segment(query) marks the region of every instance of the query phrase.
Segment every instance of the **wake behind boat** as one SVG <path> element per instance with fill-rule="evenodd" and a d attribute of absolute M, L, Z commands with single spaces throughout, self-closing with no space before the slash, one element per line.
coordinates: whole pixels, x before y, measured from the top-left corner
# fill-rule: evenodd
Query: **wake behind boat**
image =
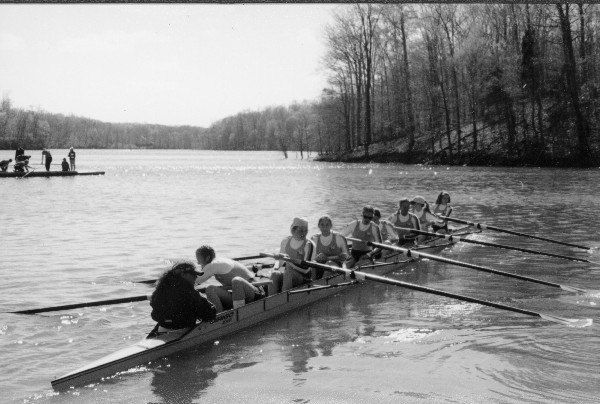
<path fill-rule="evenodd" d="M 158 331 L 158 325 L 142 340 L 134 345 L 115 352 L 52 381 L 52 386 L 59 391 L 93 382 L 139 365 L 222 337 L 316 302 L 338 293 L 340 289 L 354 286 L 360 282 L 344 274 L 335 274 L 324 278 L 265 298 L 245 305 L 239 308 L 225 311 L 218 314 L 215 320 L 208 322 L 202 322 L 189 329 L 174 330 L 162 333 Z M 404 258 L 401 254 L 393 253 L 380 258 L 376 263 L 354 267 L 355 271 L 361 270 L 374 275 L 381 275 L 401 269 L 416 260 Z M 433 239 L 412 250 L 433 253 L 441 251 L 454 243 L 441 239 Z M 469 230 L 458 234 L 465 236 L 474 232 Z"/>
<path fill-rule="evenodd" d="M 59 177 L 82 176 L 86 176 L 103 175 L 106 173 L 103 171 L 88 172 L 68 171 L 34 171 L 24 172 L 16 171 L 14 172 L 0 172 L 0 178 L 19 178 L 23 177 L 27 178 L 34 177 Z"/>

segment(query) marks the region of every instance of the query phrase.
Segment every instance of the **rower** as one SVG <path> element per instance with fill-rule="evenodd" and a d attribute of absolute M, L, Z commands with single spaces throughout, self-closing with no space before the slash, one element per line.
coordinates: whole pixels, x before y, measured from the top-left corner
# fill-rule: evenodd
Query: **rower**
<path fill-rule="evenodd" d="M 374 209 L 374 214 L 373 221 L 378 227 L 381 233 L 382 239 L 382 243 L 386 244 L 391 245 L 397 244 L 399 238 L 393 226 L 389 221 L 385 219 L 381 219 L 381 213 L 379 209 Z M 376 255 L 375 258 L 381 258 L 382 255 L 389 255 L 391 252 L 388 250 L 382 250 L 381 253 Z"/>
<path fill-rule="evenodd" d="M 396 213 L 395 213 L 387 219 L 394 226 L 400 228 L 408 228 L 417 230 L 421 230 L 418 218 L 412 213 L 409 210 L 411 203 L 408 198 L 404 197 L 399 200 L 399 207 Z M 402 246 L 409 244 L 414 244 L 417 237 L 408 230 L 401 230 L 397 229 L 398 239 L 398 245 Z"/>
<path fill-rule="evenodd" d="M 449 193 L 445 191 L 441 191 L 436 200 L 433 212 L 434 215 L 439 215 L 447 217 L 451 214 L 453 209 L 450 205 L 451 199 Z M 437 223 L 432 224 L 433 231 L 439 233 L 448 233 L 448 227 L 447 220 L 444 220 L 443 224 Z"/>
<path fill-rule="evenodd" d="M 428 204 L 425 199 L 421 196 L 416 196 L 412 199 L 411 204 L 413 208 L 413 213 L 417 218 L 419 220 L 420 230 L 429 231 L 429 229 L 433 224 L 437 222 L 441 223 L 440 219 L 435 215 L 431 212 Z M 421 235 L 417 237 L 417 241 L 421 242 L 426 239 L 427 236 Z"/>
<path fill-rule="evenodd" d="M 25 169 L 28 173 L 31 167 L 27 164 L 29 164 L 29 160 L 23 160 L 21 161 L 15 162 L 13 169 L 16 172 L 25 172 Z"/>
<path fill-rule="evenodd" d="M 293 259 L 308 261 L 312 258 L 315 247 L 314 243 L 309 239 L 307 239 L 308 227 L 308 223 L 307 218 L 295 217 L 290 227 L 291 235 L 283 239 L 280 245 L 280 254 L 285 254 Z M 316 272 L 309 267 L 300 266 L 280 259 L 276 264 L 271 275 L 271 279 L 276 293 L 307 283 L 316 278 Z M 278 269 L 283 268 L 283 272 Z"/>
<path fill-rule="evenodd" d="M 327 214 L 319 219 L 318 224 L 321 234 L 315 234 L 312 238 L 315 248 L 313 255 L 312 260 L 319 263 L 341 267 L 350 255 L 347 244 L 347 240 L 341 234 L 331 231 L 332 225 L 332 220 Z M 316 269 L 316 279 L 320 279 L 325 271 L 321 269 Z"/>
<path fill-rule="evenodd" d="M 364 205 L 362 212 L 362 220 L 355 220 L 351 222 L 342 230 L 341 234 L 345 237 L 352 235 L 352 238 L 362 240 L 359 242 L 353 242 L 351 253 L 352 258 L 346 263 L 347 267 L 352 267 L 362 258 L 367 258 L 374 262 L 374 256 L 380 252 L 380 248 L 373 249 L 367 242 L 374 242 L 381 243 L 382 241 L 381 233 L 378 226 L 372 222 L 374 215 L 374 208 L 369 205 Z"/>
<path fill-rule="evenodd" d="M 197 272 L 194 264 L 190 262 L 180 262 L 173 265 L 169 271 L 165 272 L 158 282 L 156 288 L 151 297 L 150 302 L 152 309 L 151 317 L 159 324 L 158 332 L 166 332 L 170 330 L 193 327 L 196 325 L 196 320 L 207 321 L 215 320 L 216 314 L 215 307 L 195 290 L 194 286 L 197 276 L 201 276 L 203 272 Z"/>
<path fill-rule="evenodd" d="M 266 297 L 266 292 L 263 287 L 270 282 L 256 282 L 254 273 L 248 269 L 245 265 L 231 259 L 216 257 L 216 253 L 212 247 L 207 245 L 203 245 L 196 250 L 196 258 L 204 273 L 197 281 L 198 285 L 213 277 L 222 284 L 221 286 L 211 285 L 206 288 L 206 295 L 208 299 L 215 307 L 218 312 L 240 307 L 246 304 Z"/>

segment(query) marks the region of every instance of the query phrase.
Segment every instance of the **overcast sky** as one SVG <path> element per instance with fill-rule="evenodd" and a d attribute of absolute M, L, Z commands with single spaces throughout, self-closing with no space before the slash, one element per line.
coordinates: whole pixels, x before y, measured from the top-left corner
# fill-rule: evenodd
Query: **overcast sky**
<path fill-rule="evenodd" d="M 135 5 L 78 4 L 64 5 L 2 5 L 0 9 L 0 93 L 12 100 L 15 107 L 40 109 L 48 112 L 79 115 L 108 122 L 131 122 L 207 126 L 220 119 L 244 110 L 258 110 L 270 105 L 287 105 L 294 101 L 311 100 L 318 97 L 327 82 L 320 62 L 324 53 L 324 26 L 331 22 L 334 5 L 305 4 L 225 5 Z"/>

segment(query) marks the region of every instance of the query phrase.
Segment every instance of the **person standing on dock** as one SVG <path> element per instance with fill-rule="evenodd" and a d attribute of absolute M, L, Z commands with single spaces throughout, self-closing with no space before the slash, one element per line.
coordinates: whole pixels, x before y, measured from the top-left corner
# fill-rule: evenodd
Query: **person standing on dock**
<path fill-rule="evenodd" d="M 76 156 L 76 152 L 75 152 L 73 147 L 71 147 L 69 152 L 68 155 L 70 163 L 70 170 L 75 172 L 76 168 L 75 160 Z"/>
<path fill-rule="evenodd" d="M 264 298 L 266 294 L 262 287 L 253 284 L 255 276 L 246 266 L 234 260 L 227 258 L 216 257 L 216 253 L 212 247 L 207 245 L 203 245 L 196 250 L 196 258 L 204 273 L 197 281 L 198 285 L 214 277 L 222 286 L 210 285 L 206 287 L 206 295 L 209 301 L 215 306 L 217 313 L 234 308 L 234 309 L 257 300 Z"/>
<path fill-rule="evenodd" d="M 44 164 L 44 159 L 45 161 L 45 165 L 46 171 L 50 172 L 50 168 L 52 160 L 52 156 L 51 154 L 47 149 L 43 149 L 42 154 L 42 160 L 41 164 Z"/>
<path fill-rule="evenodd" d="M 16 149 L 15 154 L 15 162 L 16 162 L 20 161 L 19 156 L 21 156 L 25 154 L 25 153 L 24 149 L 20 146 Z"/>
<path fill-rule="evenodd" d="M 196 320 L 209 321 L 216 319 L 216 308 L 194 288 L 197 276 L 201 276 L 204 272 L 197 272 L 194 264 L 190 262 L 181 262 L 173 265 L 159 280 L 150 300 L 150 304 L 152 308 L 151 318 L 159 323 L 159 332 L 192 327 L 196 326 Z"/>

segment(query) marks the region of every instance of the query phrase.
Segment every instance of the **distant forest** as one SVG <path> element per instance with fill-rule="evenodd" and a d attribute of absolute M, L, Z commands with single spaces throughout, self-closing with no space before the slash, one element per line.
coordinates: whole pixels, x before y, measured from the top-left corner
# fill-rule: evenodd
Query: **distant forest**
<path fill-rule="evenodd" d="M 452 164 L 485 160 L 491 155 L 501 154 L 515 164 L 566 162 L 571 165 L 589 166 L 598 164 L 600 157 L 600 6 L 595 4 L 445 4 L 358 4 L 341 6 L 324 33 L 327 49 L 323 64 L 330 80 L 319 99 L 286 106 L 275 106 L 259 111 L 244 111 L 216 122 L 208 128 L 185 126 L 176 127 L 144 124 L 113 124 L 82 118 L 12 108 L 10 99 L 4 98 L 0 107 L 0 148 L 13 148 L 18 144 L 28 148 L 59 148 L 73 146 L 77 148 L 130 148 L 135 147 L 234 150 L 298 150 L 302 154 L 309 150 L 332 156 L 359 149 L 368 157 L 370 147 L 377 143 L 394 141 L 403 142 L 401 157 L 414 163 L 415 157 Z"/>

